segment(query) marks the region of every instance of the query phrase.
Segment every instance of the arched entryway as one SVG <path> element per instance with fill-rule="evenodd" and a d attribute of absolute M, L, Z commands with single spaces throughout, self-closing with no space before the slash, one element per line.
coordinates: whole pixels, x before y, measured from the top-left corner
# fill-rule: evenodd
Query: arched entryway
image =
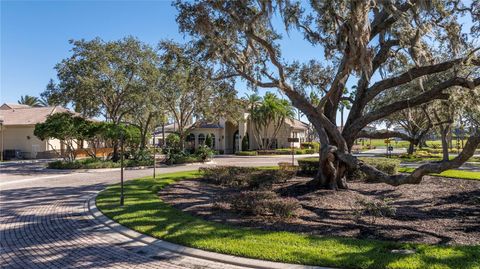
<path fill-rule="evenodd" d="M 215 134 L 211 133 L 210 135 L 211 141 L 212 145 L 211 143 L 211 148 L 214 149 L 216 149 L 216 138 Z"/>
<path fill-rule="evenodd" d="M 193 152 L 195 149 L 195 135 L 192 133 L 191 133 L 186 137 L 185 142 L 186 142 L 185 147 L 186 149 Z"/>

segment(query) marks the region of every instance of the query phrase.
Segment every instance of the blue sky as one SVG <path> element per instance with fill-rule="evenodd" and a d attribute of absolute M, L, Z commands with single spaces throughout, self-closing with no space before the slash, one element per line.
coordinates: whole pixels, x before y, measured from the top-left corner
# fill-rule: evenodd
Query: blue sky
<path fill-rule="evenodd" d="M 172 39 L 179 42 L 185 41 L 184 35 L 178 32 L 178 27 L 175 21 L 176 11 L 169 1 L 95 1 L 91 0 L 79 1 L 8 1 L 0 0 L 1 29 L 0 56 L 0 102 L 16 103 L 21 95 L 31 95 L 38 96 L 44 89 L 50 78 L 56 78 L 54 67 L 56 63 L 69 56 L 71 47 L 67 40 L 74 39 L 91 39 L 98 36 L 105 40 L 114 40 L 130 35 L 136 36 L 142 41 L 154 46 L 162 39 Z M 290 35 L 285 37 L 281 42 L 283 57 L 288 60 L 296 59 L 303 61 L 314 58 L 319 58 L 322 54 L 322 49 L 313 47 L 297 32 L 293 31 Z M 236 85 L 240 96 L 244 95 L 246 90 L 243 82 Z M 471 21 L 462 17 L 462 23 L 466 24 L 464 29 L 471 26 Z M 469 0 L 465 4 L 471 4 Z"/>
<path fill-rule="evenodd" d="M 39 95 L 44 89 L 50 78 L 56 78 L 54 67 L 56 63 L 69 56 L 71 47 L 67 40 L 74 39 L 91 39 L 98 36 L 106 40 L 119 39 L 128 35 L 132 35 L 151 45 L 156 45 L 160 39 L 165 38 L 183 41 L 183 35 L 178 34 L 178 28 L 175 22 L 175 9 L 171 7 L 170 2 L 110 1 L 95 2 L 91 1 L 1 1 L 1 102 L 16 102 L 22 94 Z"/>
<path fill-rule="evenodd" d="M 38 96 L 44 89 L 50 78 L 56 78 L 54 67 L 56 63 L 69 56 L 71 47 L 67 40 L 74 39 L 91 39 L 98 36 L 105 40 L 119 39 L 130 34 L 137 37 L 144 42 L 155 45 L 162 39 L 172 39 L 180 42 L 185 40 L 184 35 L 179 33 L 175 20 L 176 10 L 171 5 L 169 1 L 1 1 L 1 91 L 0 102 L 16 103 L 21 95 L 31 95 Z M 310 59 L 320 54 L 320 50 L 302 41 L 302 37 L 295 33 L 284 45 L 284 57 L 289 58 Z M 242 96 L 245 90 L 243 83 L 237 86 Z M 298 39 L 300 42 L 291 42 Z"/>

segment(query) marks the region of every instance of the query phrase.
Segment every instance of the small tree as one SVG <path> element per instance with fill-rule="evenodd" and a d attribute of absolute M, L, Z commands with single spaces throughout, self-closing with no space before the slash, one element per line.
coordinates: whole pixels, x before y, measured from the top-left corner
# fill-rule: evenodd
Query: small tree
<path fill-rule="evenodd" d="M 174 149 L 176 150 L 180 148 L 180 137 L 179 135 L 175 133 L 170 133 L 166 138 L 166 144 L 167 148 Z"/>
<path fill-rule="evenodd" d="M 110 140 L 111 143 L 119 145 L 122 138 L 126 147 L 133 151 L 137 149 L 141 142 L 141 132 L 138 126 L 121 124 L 117 125 L 113 123 L 105 123 L 102 136 L 107 140 Z"/>
<path fill-rule="evenodd" d="M 76 158 L 76 149 L 78 146 L 78 141 L 85 139 L 83 131 L 85 126 L 89 124 L 87 120 L 81 117 L 72 115 L 74 114 L 66 112 L 63 113 L 50 114 L 44 123 L 37 123 L 33 134 L 43 140 L 51 138 L 58 139 L 67 146 L 64 154 L 58 153 L 67 161 L 74 161 Z M 54 147 L 51 148 L 56 151 Z"/>
<path fill-rule="evenodd" d="M 242 150 L 248 150 L 249 148 L 249 138 L 247 133 L 242 139 Z"/>
<path fill-rule="evenodd" d="M 83 125 L 83 126 L 79 131 L 83 139 L 88 142 L 88 147 L 85 149 L 87 154 L 92 158 L 95 159 L 97 158 L 97 148 L 105 141 L 104 134 L 105 129 L 107 124 L 104 122 L 98 122 L 86 121 L 87 124 Z"/>

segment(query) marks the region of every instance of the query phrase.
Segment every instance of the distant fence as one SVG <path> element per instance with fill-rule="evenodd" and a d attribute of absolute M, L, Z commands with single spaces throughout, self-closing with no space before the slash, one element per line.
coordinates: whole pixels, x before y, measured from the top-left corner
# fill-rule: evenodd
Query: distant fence
<path fill-rule="evenodd" d="M 96 149 L 78 149 L 76 150 L 76 154 L 77 158 L 81 158 L 90 157 L 90 153 L 91 155 L 94 151 L 96 156 L 97 157 L 107 157 L 113 153 L 113 148 L 98 148 Z"/>

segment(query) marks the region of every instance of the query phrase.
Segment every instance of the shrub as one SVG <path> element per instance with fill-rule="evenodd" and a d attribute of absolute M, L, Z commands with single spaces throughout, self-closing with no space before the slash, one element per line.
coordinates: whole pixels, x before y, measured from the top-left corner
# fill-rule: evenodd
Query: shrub
<path fill-rule="evenodd" d="M 273 215 L 283 218 L 287 218 L 291 217 L 295 215 L 295 211 L 297 210 L 301 207 L 299 201 L 294 198 L 289 197 L 285 198 L 278 198 L 267 201 L 267 205 L 266 205 L 269 210 Z"/>
<path fill-rule="evenodd" d="M 133 158 L 134 159 L 139 161 L 143 161 L 145 162 L 151 160 L 152 160 L 152 152 L 146 149 L 137 149 L 139 150 L 134 150 L 131 154 Z"/>
<path fill-rule="evenodd" d="M 249 149 L 249 140 L 248 135 L 245 135 L 242 139 L 242 149 L 246 150 Z"/>
<path fill-rule="evenodd" d="M 291 154 L 292 150 L 293 149 L 285 148 L 280 148 L 282 149 L 277 149 L 275 150 L 275 154 L 284 155 L 286 155 Z"/>
<path fill-rule="evenodd" d="M 116 168 L 120 167 L 120 162 L 115 162 L 108 160 L 106 161 L 97 159 L 89 158 L 87 159 L 77 160 L 69 162 L 65 161 L 56 161 L 48 163 L 47 167 L 51 169 L 91 169 L 112 168 Z M 126 164 L 125 166 L 130 166 Z"/>
<path fill-rule="evenodd" d="M 396 159 L 382 158 L 360 158 L 360 160 L 367 164 L 372 166 L 381 171 L 391 175 L 397 174 L 400 165 L 400 161 Z M 318 171 L 319 163 L 319 159 L 315 157 L 300 159 L 298 161 L 300 173 L 304 175 L 315 175 Z M 362 172 L 357 170 L 349 175 L 350 178 L 359 179 L 365 179 L 366 175 Z"/>
<path fill-rule="evenodd" d="M 300 148 L 303 149 L 312 149 L 313 151 L 313 153 L 318 153 L 320 148 L 320 143 L 318 142 L 303 142 L 301 143 L 300 144 Z"/>
<path fill-rule="evenodd" d="M 257 154 L 260 155 L 271 155 L 278 154 L 277 151 L 278 150 L 266 150 L 262 149 L 264 150 L 257 150 Z"/>
<path fill-rule="evenodd" d="M 244 214 L 255 215 L 260 215 L 268 213 L 267 201 L 277 198 L 276 193 L 269 191 L 243 191 L 236 195 L 232 196 L 230 202 L 231 208 L 239 212 Z"/>
<path fill-rule="evenodd" d="M 47 167 L 51 169 L 78 169 L 80 168 L 80 164 L 76 161 L 68 162 L 57 160 L 59 161 L 56 161 L 48 163 Z"/>
<path fill-rule="evenodd" d="M 314 175 L 318 172 L 319 164 L 319 158 L 315 157 L 311 157 L 309 158 L 305 158 L 297 160 L 298 161 L 299 169 L 300 173 L 304 175 Z"/>
<path fill-rule="evenodd" d="M 289 162 L 279 162 L 278 165 L 280 170 L 295 171 L 295 173 L 298 169 L 298 166 L 296 166 Z"/>
<path fill-rule="evenodd" d="M 196 156 L 203 161 L 205 161 L 212 158 L 214 154 L 214 150 L 213 150 L 209 147 L 205 145 L 201 145 L 203 146 L 198 147 L 195 153 Z"/>
<path fill-rule="evenodd" d="M 319 151 L 315 151 L 314 149 L 304 149 L 303 151 L 304 153 L 302 154 L 313 154 Z"/>
<path fill-rule="evenodd" d="M 170 133 L 166 138 L 166 145 L 168 148 L 172 148 L 175 149 L 179 148 L 180 144 L 180 137 L 179 135 L 175 133 Z"/>
<path fill-rule="evenodd" d="M 392 217 L 396 215 L 396 208 L 390 205 L 390 200 L 385 199 L 378 201 L 369 201 L 361 199 L 356 201 L 355 204 L 360 207 L 360 208 L 353 213 L 357 221 L 363 216 L 370 216 L 370 222 L 375 223 L 377 217 Z"/>
<path fill-rule="evenodd" d="M 260 189 L 271 188 L 272 184 L 277 183 L 285 182 L 295 176 L 297 170 L 262 170 L 257 168 L 249 167 L 223 166 L 217 166 L 213 167 L 203 167 L 199 169 L 203 176 L 203 178 L 209 180 L 212 184 L 234 187 L 242 187 L 247 186 L 256 189 Z"/>
<path fill-rule="evenodd" d="M 188 153 L 180 152 L 168 151 L 166 157 L 166 163 L 169 164 L 179 164 L 188 163 L 199 162 L 203 161 L 200 156 L 190 154 Z"/>
<path fill-rule="evenodd" d="M 214 184 L 228 186 L 246 186 L 249 182 L 251 178 L 252 173 L 259 170 L 257 168 L 247 167 L 223 166 L 217 166 L 213 167 L 203 167 L 198 170 L 203 174 L 203 178 L 208 180 Z"/>
<path fill-rule="evenodd" d="M 271 189 L 272 185 L 276 183 L 282 183 L 294 177 L 297 171 L 291 170 L 264 170 L 262 171 L 258 171 L 251 174 L 249 179 L 247 179 L 249 187 L 255 189 Z"/>
<path fill-rule="evenodd" d="M 400 166 L 400 160 L 396 159 L 384 158 L 360 158 L 361 161 L 365 162 L 365 163 L 373 166 L 377 169 L 390 175 L 398 174 L 398 170 Z"/>
<path fill-rule="evenodd" d="M 288 155 L 292 154 L 292 150 L 291 148 L 280 148 L 282 149 L 277 149 L 272 152 L 275 154 L 284 155 Z M 293 151 L 295 152 L 293 153 L 297 155 L 306 154 L 311 154 L 315 153 L 315 150 L 313 149 L 300 149 L 296 148 Z"/>
<path fill-rule="evenodd" d="M 257 156 L 257 152 L 255 151 L 239 151 L 235 153 L 236 155 L 241 156 Z"/>
<path fill-rule="evenodd" d="M 277 217 L 286 218 L 293 216 L 296 210 L 300 208 L 298 200 L 291 198 L 279 198 L 274 192 L 268 191 L 244 191 L 232 197 L 230 202 L 231 208 L 243 214 L 254 215 L 261 215 L 272 214 Z"/>

